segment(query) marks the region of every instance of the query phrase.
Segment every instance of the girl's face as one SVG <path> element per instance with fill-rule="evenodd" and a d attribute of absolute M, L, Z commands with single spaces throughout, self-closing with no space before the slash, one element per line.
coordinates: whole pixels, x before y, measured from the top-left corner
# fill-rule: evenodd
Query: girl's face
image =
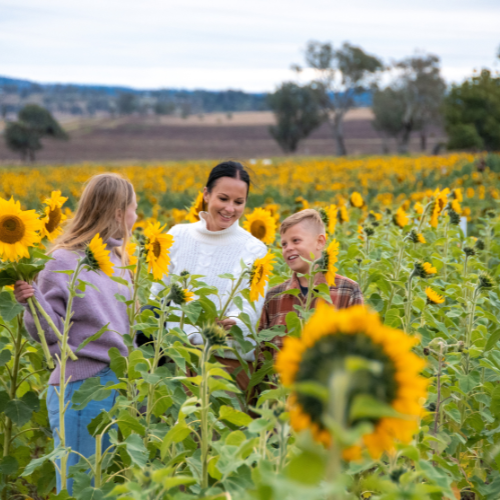
<path fill-rule="evenodd" d="M 132 229 L 138 217 L 136 212 L 137 208 L 137 204 L 136 195 L 134 191 L 132 201 L 128 206 L 125 212 L 124 218 L 126 227 L 129 235 L 132 233 Z"/>
<path fill-rule="evenodd" d="M 204 191 L 204 200 L 207 206 L 208 215 L 206 220 L 208 229 L 212 231 L 219 231 L 228 228 L 240 218 L 245 208 L 248 186 L 243 180 L 229 177 L 221 177 L 216 182 L 210 193 L 205 186 Z"/>

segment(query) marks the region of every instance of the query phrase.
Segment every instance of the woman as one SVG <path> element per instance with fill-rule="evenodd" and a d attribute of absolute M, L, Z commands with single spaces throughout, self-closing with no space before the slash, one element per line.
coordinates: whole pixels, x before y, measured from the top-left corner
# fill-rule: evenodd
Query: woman
<path fill-rule="evenodd" d="M 250 175 L 239 162 L 227 161 L 215 166 L 210 173 L 203 195 L 206 210 L 199 213 L 200 220 L 196 223 L 175 225 L 169 232 L 174 238 L 174 243 L 171 249 L 169 273 L 177 275 L 186 270 L 191 274 L 203 276 L 202 280 L 209 285 L 217 288 L 223 304 L 230 294 L 231 280 L 218 277 L 227 272 L 238 278 L 241 273 L 241 260 L 250 267 L 255 260 L 266 255 L 267 251 L 266 247 L 262 242 L 240 227 L 238 221 L 244 212 L 250 186 Z M 237 317 L 241 311 L 232 303 L 226 314 L 227 318 L 221 318 L 220 323 L 227 331 L 235 324 L 242 330 L 244 336 L 248 338 L 250 334 L 248 329 Z M 243 310 L 256 325 L 263 305 L 263 297 L 254 304 L 255 310 L 247 301 L 243 299 Z M 222 358 L 217 358 L 231 373 L 241 366 L 234 352 L 226 350 Z M 196 345 L 203 344 L 203 339 L 195 327 L 185 324 L 184 329 L 192 343 Z M 243 391 L 247 389 L 249 380 L 247 375 L 241 368 L 235 378 Z M 254 350 L 243 354 L 238 343 L 229 340 L 228 345 L 237 349 L 244 360 L 254 361 Z M 162 284 L 154 284 L 152 288 L 153 295 L 157 295 L 162 289 Z M 169 275 L 163 279 L 165 285 L 169 284 Z M 216 304 L 218 299 L 211 297 Z"/>
<path fill-rule="evenodd" d="M 137 205 L 135 192 L 131 184 L 117 174 L 102 174 L 94 177 L 89 181 L 81 197 L 76 213 L 68 228 L 55 243 L 51 253 L 54 260 L 50 260 L 33 285 L 19 280 L 15 285 L 15 296 L 18 302 L 25 304 L 28 298 L 35 296 L 60 331 L 64 331 L 64 319 L 67 313 L 68 283 L 71 277 L 54 271 L 75 270 L 78 259 L 84 256 L 84 249 L 94 236 L 98 233 L 107 245 L 114 268 L 114 274 L 130 282 L 130 274 L 117 268 L 128 265 L 126 245 L 133 226 L 137 218 Z M 74 353 L 82 342 L 108 324 L 109 329 L 100 338 L 89 343 L 78 352 L 76 361 L 68 359 L 66 367 L 66 381 L 70 378 L 65 395 L 65 402 L 70 402 L 72 396 L 87 378 L 99 377 L 103 386 L 109 381 L 119 382 L 110 368 L 109 348 L 117 348 L 124 357 L 129 354 L 121 335 L 129 333 L 129 321 L 125 304 L 114 299 L 116 293 L 130 298 L 129 288 L 114 281 L 104 273 L 82 270 L 78 277 L 96 286 L 97 290 L 87 285 L 84 297 L 74 297 L 72 324 L 69 333 L 69 345 Z M 65 414 L 65 428 L 66 446 L 86 457 L 95 454 L 95 441 L 88 432 L 87 425 L 103 410 L 110 411 L 118 393 L 112 390 L 111 395 L 102 401 L 92 401 L 82 410 L 73 410 L 70 403 Z M 54 387 L 59 385 L 60 371 L 58 365 L 50 376 L 47 397 L 47 405 L 50 423 L 54 438 L 54 449 L 59 445 L 59 400 Z M 55 334 L 43 318 L 39 317 L 52 356 L 61 353 Z M 26 308 L 24 316 L 27 330 L 35 340 L 40 341 L 30 308 Z M 68 467 L 79 462 L 80 456 L 71 452 L 68 461 Z M 104 451 L 110 444 L 109 438 L 105 435 L 101 446 Z M 61 492 L 61 477 L 57 470 L 57 490 Z M 67 485 L 68 493 L 72 493 L 72 479 L 68 479 Z"/>

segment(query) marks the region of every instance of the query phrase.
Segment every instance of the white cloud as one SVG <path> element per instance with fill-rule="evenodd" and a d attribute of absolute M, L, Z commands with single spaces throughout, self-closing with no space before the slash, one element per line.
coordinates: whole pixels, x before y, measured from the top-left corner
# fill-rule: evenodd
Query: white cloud
<path fill-rule="evenodd" d="M 240 88 L 251 91 L 270 90 L 281 81 L 292 77 L 288 69 L 291 63 L 302 63 L 302 50 L 309 39 L 332 40 L 337 46 L 346 39 L 381 57 L 387 62 L 410 55 L 417 49 L 441 55 L 444 75 L 450 80 L 461 80 L 477 67 L 492 66 L 496 49 L 500 41 L 497 25 L 500 18 L 500 3 L 493 0 L 476 0 L 473 6 L 466 0 L 425 0 L 407 5 L 395 0 L 352 0 L 347 4 L 338 0 L 255 0 L 248 2 L 229 0 L 185 0 L 181 3 L 162 0 L 87 0 L 83 2 L 56 0 L 0 0 L 0 74 L 43 81 L 119 84 L 141 87 Z"/>

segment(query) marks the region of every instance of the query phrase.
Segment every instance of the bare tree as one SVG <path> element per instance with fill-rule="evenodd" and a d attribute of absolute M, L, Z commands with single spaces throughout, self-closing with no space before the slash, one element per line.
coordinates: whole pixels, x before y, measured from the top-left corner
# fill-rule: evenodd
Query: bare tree
<path fill-rule="evenodd" d="M 312 41 L 307 44 L 305 57 L 307 66 L 314 69 L 316 73 L 315 83 L 321 91 L 321 104 L 334 135 L 339 156 L 347 155 L 347 151 L 345 145 L 343 129 L 343 120 L 348 110 L 355 106 L 355 98 L 364 92 L 375 83 L 378 72 L 383 69 L 382 63 L 377 57 L 367 54 L 360 48 L 345 42 L 339 50 L 334 50 L 330 43 L 323 43 Z"/>

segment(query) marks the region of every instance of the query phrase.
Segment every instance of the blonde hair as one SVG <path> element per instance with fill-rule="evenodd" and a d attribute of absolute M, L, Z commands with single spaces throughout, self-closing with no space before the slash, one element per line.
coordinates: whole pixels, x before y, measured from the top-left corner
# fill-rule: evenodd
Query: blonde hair
<path fill-rule="evenodd" d="M 290 228 L 302 222 L 307 222 L 308 226 L 312 229 L 316 230 L 318 234 L 326 234 L 325 226 L 322 220 L 320 214 L 316 210 L 312 209 L 305 209 L 290 216 L 283 221 L 280 227 L 280 235 L 282 235 Z"/>
<path fill-rule="evenodd" d="M 126 250 L 129 236 L 125 220 L 125 213 L 128 206 L 132 203 L 134 191 L 132 184 L 118 174 L 112 173 L 104 173 L 92 177 L 87 183 L 79 201 L 74 217 L 70 220 L 67 228 L 64 232 L 55 242 L 51 252 L 60 249 L 76 250 L 83 249 L 98 232 L 104 242 L 117 235 L 122 235 L 123 243 L 120 250 L 114 249 L 121 259 L 123 265 L 128 265 L 128 256 Z M 117 221 L 116 215 L 118 208 L 122 213 L 122 221 Z"/>

